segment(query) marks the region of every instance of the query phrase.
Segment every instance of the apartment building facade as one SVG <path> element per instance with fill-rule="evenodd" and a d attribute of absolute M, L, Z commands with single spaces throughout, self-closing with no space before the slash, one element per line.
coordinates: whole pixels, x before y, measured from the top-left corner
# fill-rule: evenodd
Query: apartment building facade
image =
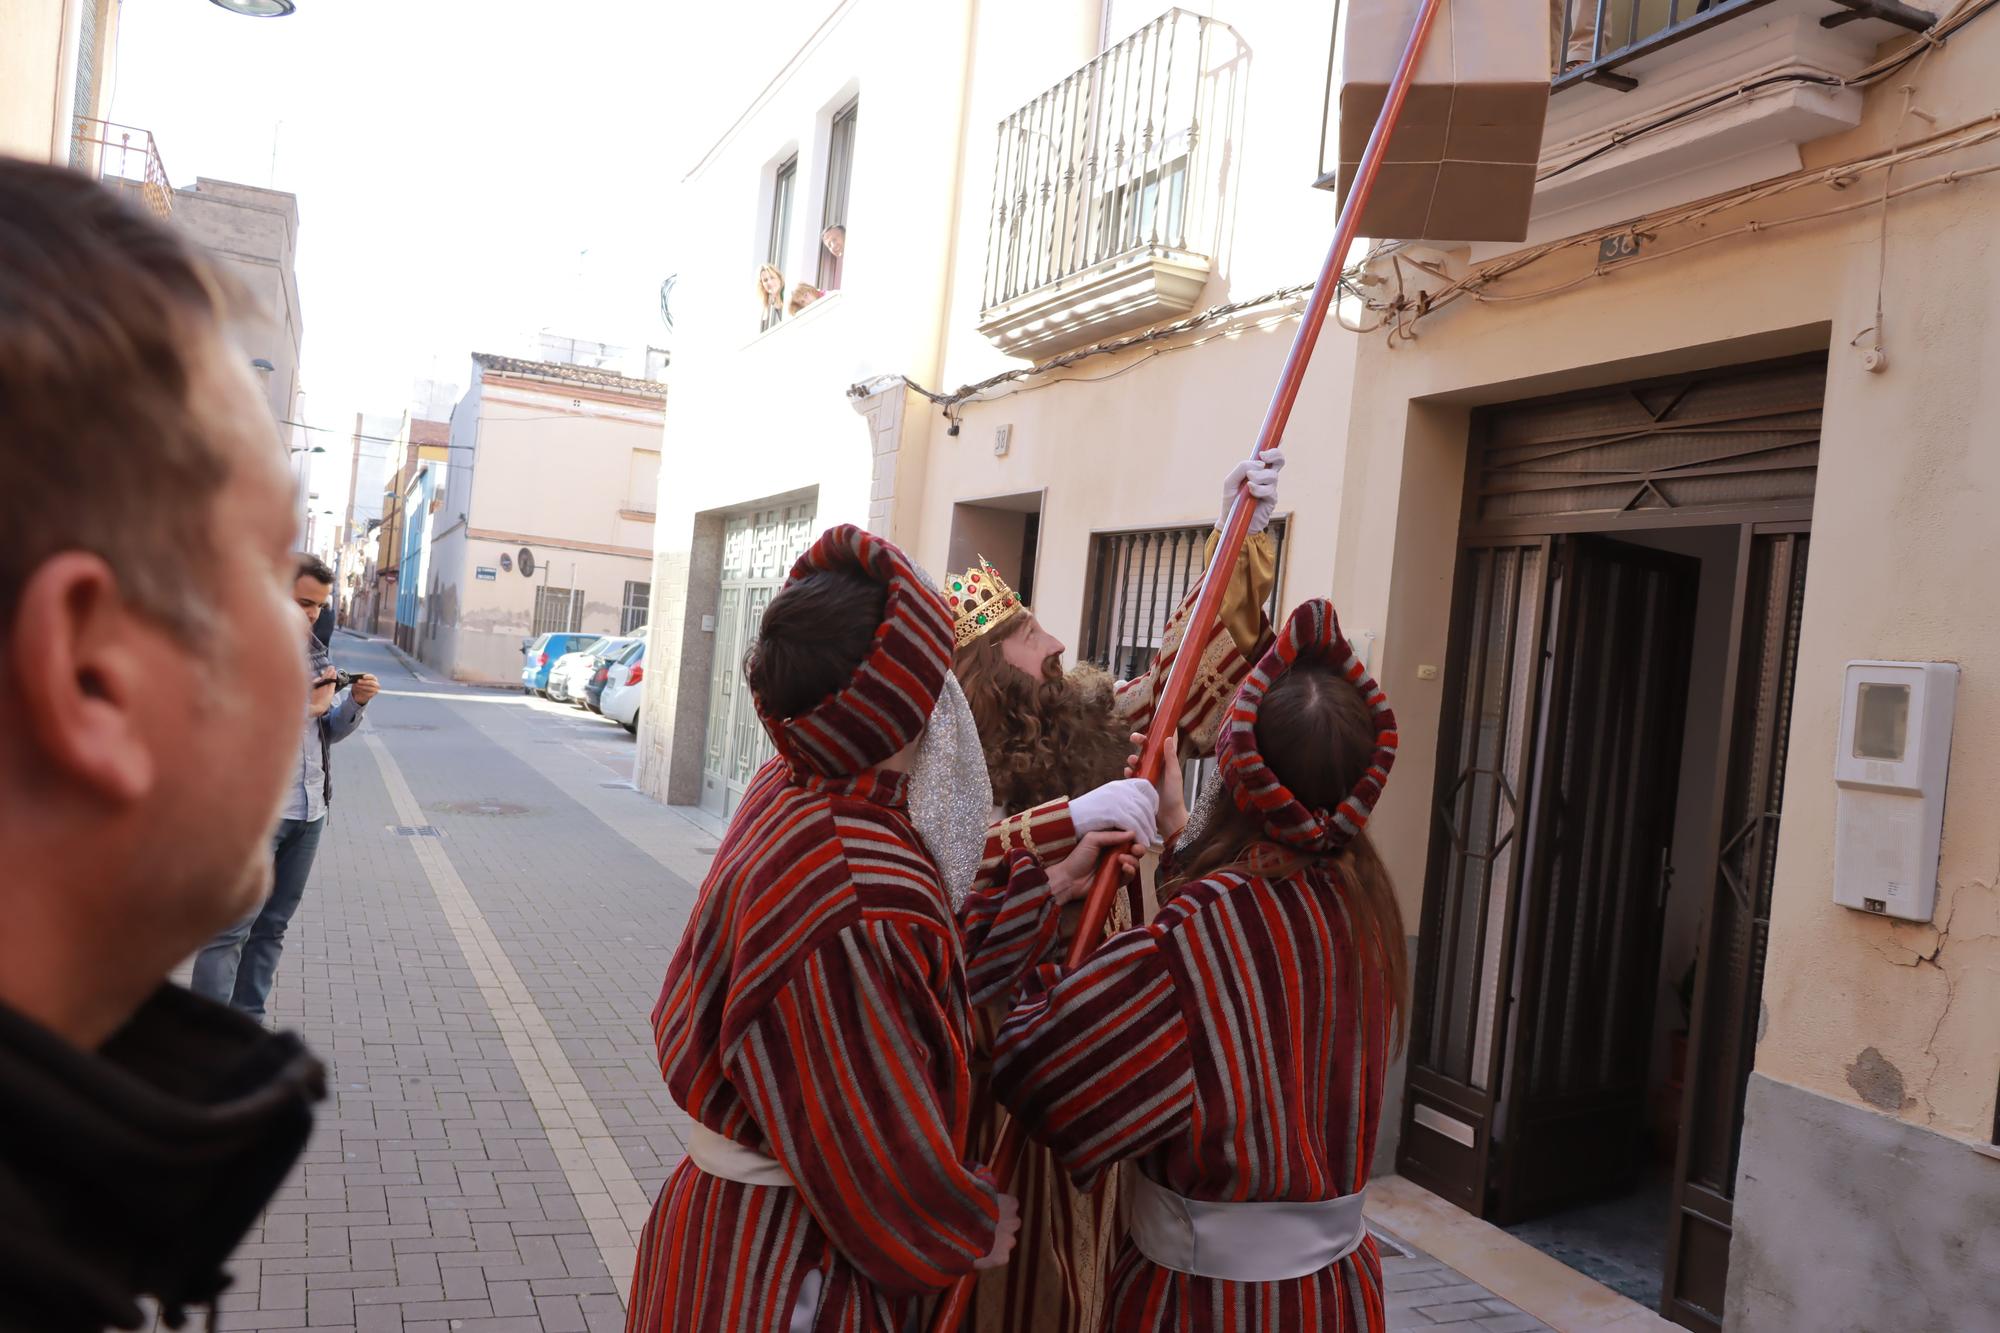
<path fill-rule="evenodd" d="M 683 164 L 676 211 L 689 252 L 672 295 L 675 342 L 656 535 L 655 602 L 639 736 L 639 786 L 661 799 L 727 814 L 769 749 L 740 683 L 740 660 L 766 603 L 814 532 L 845 521 L 896 534 L 915 524 L 926 426 L 899 376 L 933 374 L 943 333 L 971 8 L 965 0 L 846 0 L 767 25 L 757 41 L 723 48 L 693 43 L 671 54 L 714 77 L 717 60 L 728 62 L 743 100 L 717 104 Z"/>
<path fill-rule="evenodd" d="M 453 411 L 443 460 L 423 460 L 405 490 L 405 503 L 418 524 L 405 539 L 402 585 L 410 652 L 456 680 L 517 682 L 524 640 L 551 629 L 627 634 L 644 628 L 649 617 L 656 498 L 660 489 L 660 441 L 667 387 L 604 369 L 476 352 L 468 391 Z"/>

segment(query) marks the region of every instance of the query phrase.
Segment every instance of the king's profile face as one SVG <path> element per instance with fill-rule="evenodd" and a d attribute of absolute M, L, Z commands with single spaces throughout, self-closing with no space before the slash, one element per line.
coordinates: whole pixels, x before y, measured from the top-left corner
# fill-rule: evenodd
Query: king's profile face
<path fill-rule="evenodd" d="M 1066 650 L 1063 643 L 1043 627 L 1033 613 L 1024 609 L 1016 614 L 1024 623 L 1018 628 L 1010 627 L 1001 644 L 1001 655 L 1008 663 L 1029 676 L 1039 678 L 1043 675 L 1045 664 L 1052 659 L 1058 660 Z"/>

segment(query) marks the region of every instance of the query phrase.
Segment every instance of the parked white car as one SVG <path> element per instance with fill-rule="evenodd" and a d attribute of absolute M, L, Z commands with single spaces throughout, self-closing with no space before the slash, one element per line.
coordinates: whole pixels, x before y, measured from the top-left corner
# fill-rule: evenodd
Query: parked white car
<path fill-rule="evenodd" d="M 628 654 L 622 662 L 613 661 L 599 700 L 599 711 L 606 717 L 621 724 L 629 731 L 636 733 L 643 691 L 645 643 L 642 638 L 637 644 L 636 650 Z"/>
<path fill-rule="evenodd" d="M 559 658 L 550 670 L 547 698 L 561 702 L 570 702 L 574 695 L 579 697 L 583 686 L 587 681 L 594 655 L 609 641 L 609 636 L 601 636 L 586 643 L 577 644 L 575 649 Z"/>

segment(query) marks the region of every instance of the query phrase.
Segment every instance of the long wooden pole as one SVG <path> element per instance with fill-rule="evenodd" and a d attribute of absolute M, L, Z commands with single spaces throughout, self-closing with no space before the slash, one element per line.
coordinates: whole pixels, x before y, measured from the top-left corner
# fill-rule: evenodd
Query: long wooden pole
<path fill-rule="evenodd" d="M 1362 212 L 1372 192 L 1387 143 L 1396 126 L 1428 34 L 1445 0 L 1424 0 L 1338 218 L 1335 233 L 1284 364 L 1251 453 L 1256 458 L 1281 442 L 1324 320 L 1335 299 Z M 1182 635 L 1182 644 L 1156 697 L 1136 776 L 1157 781 L 1202 655 L 1198 650 L 1218 617 L 1229 576 L 1241 554 L 1255 507 L 1245 487 L 1236 495 Z M 1080 965 L 1096 947 L 1119 886 L 1116 857 L 1105 857 L 1093 880 L 1067 958 L 1070 969 Z M 930 1325 L 930 1333 L 958 1333 L 978 1277 L 976 1273 L 960 1278 L 945 1296 Z M 1010 1118 L 1002 1129 L 990 1167 L 993 1177 L 1004 1184 L 1014 1179 L 1023 1142 L 1019 1122 Z"/>

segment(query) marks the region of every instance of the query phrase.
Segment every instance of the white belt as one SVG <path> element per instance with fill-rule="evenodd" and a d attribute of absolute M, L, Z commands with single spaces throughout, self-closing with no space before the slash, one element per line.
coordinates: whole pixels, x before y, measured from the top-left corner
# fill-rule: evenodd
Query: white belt
<path fill-rule="evenodd" d="M 794 1182 L 778 1161 L 729 1139 L 697 1122 L 688 1136 L 686 1144 L 688 1156 L 698 1168 L 710 1175 L 746 1185 L 774 1187 L 791 1187 Z"/>
<path fill-rule="evenodd" d="M 1153 1263 L 1192 1275 L 1241 1282 L 1271 1282 L 1307 1277 L 1354 1253 L 1366 1236 L 1363 1208 L 1365 1192 L 1312 1202 L 1262 1201 L 1229 1203 L 1186 1199 L 1133 1169 L 1124 1172 L 1130 1235 L 1138 1249 Z"/>
<path fill-rule="evenodd" d="M 778 1161 L 727 1138 L 697 1122 L 687 1136 L 687 1156 L 701 1171 L 716 1177 L 745 1185 L 790 1188 L 794 1183 Z M 825 1275 L 817 1268 L 805 1273 L 787 1325 L 787 1333 L 809 1333 L 816 1320 Z"/>

